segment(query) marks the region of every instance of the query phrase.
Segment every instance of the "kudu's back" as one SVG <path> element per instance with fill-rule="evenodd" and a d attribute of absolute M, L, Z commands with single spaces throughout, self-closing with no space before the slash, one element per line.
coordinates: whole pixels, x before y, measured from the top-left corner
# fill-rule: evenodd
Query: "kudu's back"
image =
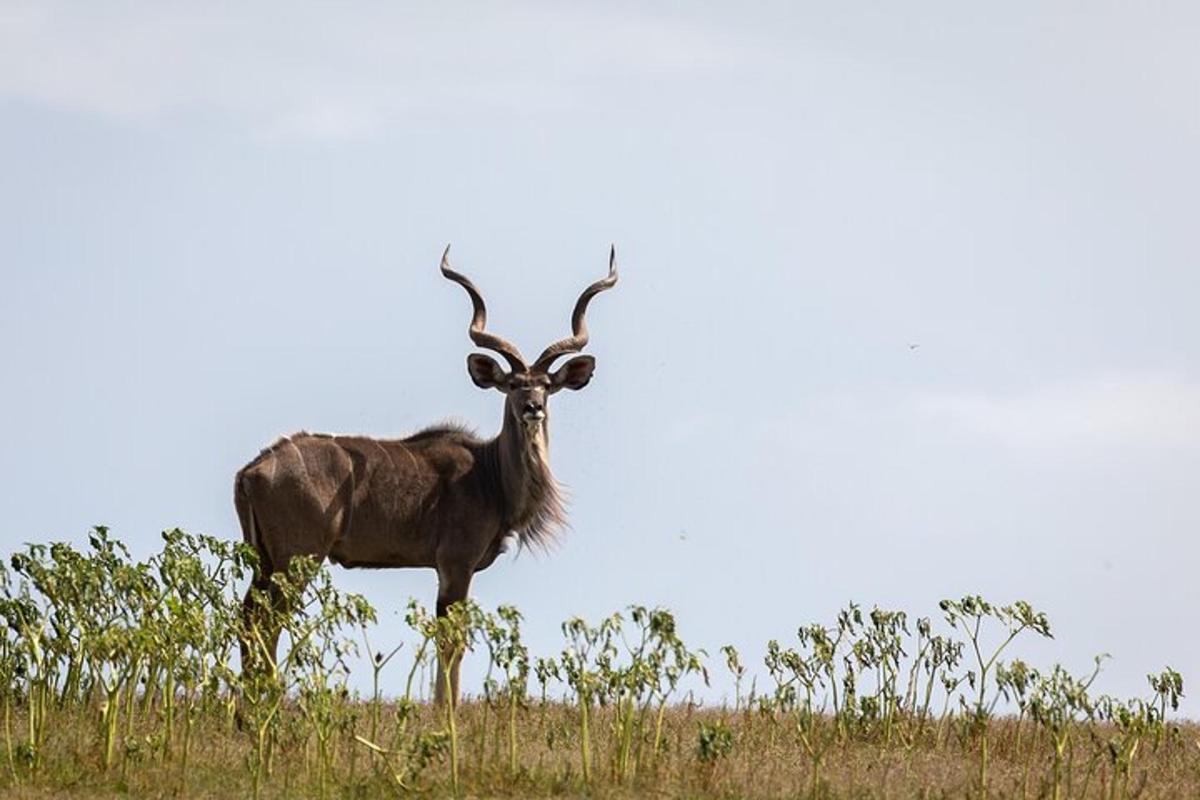
<path fill-rule="evenodd" d="M 302 433 L 280 439 L 237 473 L 234 498 L 246 542 L 255 547 L 269 572 L 284 568 L 293 556 L 310 555 L 350 567 L 435 567 L 438 546 L 444 532 L 500 525 L 487 510 L 488 481 L 481 475 L 483 444 L 471 434 L 457 427 L 438 427 L 401 440 Z M 475 519 L 461 518 L 468 511 Z"/>

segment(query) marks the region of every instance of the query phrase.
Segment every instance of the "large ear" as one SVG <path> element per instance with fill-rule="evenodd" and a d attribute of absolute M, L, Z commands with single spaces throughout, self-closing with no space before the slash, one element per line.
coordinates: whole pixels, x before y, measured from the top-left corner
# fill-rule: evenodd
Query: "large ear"
<path fill-rule="evenodd" d="M 571 359 L 550 375 L 552 392 L 565 388 L 576 390 L 581 389 L 589 383 L 595 368 L 595 358 L 589 355 L 581 355 Z"/>
<path fill-rule="evenodd" d="M 503 391 L 507 385 L 507 376 L 495 360 L 486 355 L 478 354 L 470 354 L 468 358 L 468 372 L 475 385 L 483 389 L 496 388 Z"/>

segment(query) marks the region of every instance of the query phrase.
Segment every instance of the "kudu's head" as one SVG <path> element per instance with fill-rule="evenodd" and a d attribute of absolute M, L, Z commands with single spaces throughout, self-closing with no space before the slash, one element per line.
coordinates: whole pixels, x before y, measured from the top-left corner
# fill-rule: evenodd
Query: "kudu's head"
<path fill-rule="evenodd" d="M 609 275 L 585 288 L 577 301 L 572 316 L 572 335 L 549 345 L 532 365 L 528 366 L 516 346 L 501 337 L 486 331 L 486 308 L 480 292 L 469 279 L 452 269 L 448 259 L 448 245 L 441 261 L 441 272 L 447 278 L 461 285 L 467 292 L 473 304 L 473 316 L 469 329 L 469 337 L 479 347 L 495 351 L 506 360 L 510 368 L 507 372 L 491 357 L 480 354 L 468 355 L 468 371 L 474 383 L 482 389 L 497 389 L 506 395 L 506 416 L 513 422 L 532 428 L 540 427 L 547 417 L 547 397 L 564 388 L 578 390 L 588 385 L 595 367 L 595 359 L 589 355 L 576 356 L 552 370 L 555 361 L 562 356 L 581 351 L 589 340 L 585 317 L 588 305 L 592 297 L 616 284 L 615 248 L 610 250 Z"/>

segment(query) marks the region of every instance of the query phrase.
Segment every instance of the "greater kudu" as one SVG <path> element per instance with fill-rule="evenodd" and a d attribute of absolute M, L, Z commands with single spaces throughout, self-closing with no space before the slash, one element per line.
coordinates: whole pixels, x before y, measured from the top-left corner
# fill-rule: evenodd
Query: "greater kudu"
<path fill-rule="evenodd" d="M 486 330 L 486 307 L 478 288 L 448 264 L 448 246 L 441 262 L 441 274 L 465 288 L 474 308 L 468 334 L 476 346 L 500 353 L 511 368 L 506 372 L 490 356 L 469 354 L 468 373 L 479 388 L 500 390 L 506 398 L 501 431 L 487 441 L 458 425 L 440 424 L 399 440 L 302 432 L 280 438 L 236 474 L 235 503 L 245 541 L 257 550 L 260 566 L 243 607 L 248 622 L 256 612 L 255 587 L 279 607 L 284 601 L 269 577 L 299 555 L 329 560 L 345 567 L 432 567 L 438 572 L 437 615 L 443 616 L 450 605 L 467 597 L 472 574 L 491 565 L 514 535 L 522 546 L 545 544 L 564 523 L 562 502 L 547 461 L 549 396 L 564 388 L 579 390 L 589 383 L 596 365 L 591 355 L 576 356 L 552 372 L 553 363 L 563 355 L 578 352 L 589 342 L 585 316 L 591 298 L 616 284 L 615 249 L 610 252 L 609 274 L 582 291 L 572 314 L 572 335 L 548 346 L 530 367 L 513 344 Z M 280 630 L 276 626 L 265 632 L 266 655 L 274 659 Z M 451 665 L 451 701 L 458 695 L 458 661 Z M 249 667 L 251 654 L 243 643 L 243 663 Z M 437 680 L 437 697 L 443 700 L 443 680 Z"/>

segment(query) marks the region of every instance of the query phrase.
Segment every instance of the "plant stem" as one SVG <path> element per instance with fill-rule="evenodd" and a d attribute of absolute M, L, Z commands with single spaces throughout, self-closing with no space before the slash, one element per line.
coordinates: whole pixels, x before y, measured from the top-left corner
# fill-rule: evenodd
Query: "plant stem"
<path fill-rule="evenodd" d="M 580 706 L 580 721 L 581 737 L 580 737 L 583 780 L 585 784 L 590 783 L 591 775 L 591 750 L 589 734 L 589 713 L 590 697 L 585 693 L 581 693 L 579 698 Z"/>

